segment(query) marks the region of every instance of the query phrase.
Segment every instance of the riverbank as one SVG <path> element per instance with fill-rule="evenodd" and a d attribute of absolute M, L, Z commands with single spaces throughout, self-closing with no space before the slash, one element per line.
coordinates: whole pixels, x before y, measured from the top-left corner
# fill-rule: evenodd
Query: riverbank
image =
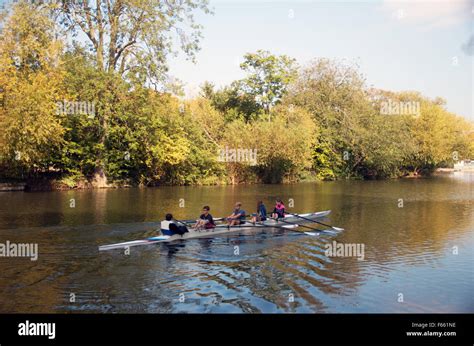
<path fill-rule="evenodd" d="M 158 184 L 152 185 L 138 184 L 134 184 L 124 181 L 119 181 L 109 182 L 105 179 L 95 180 L 90 181 L 84 178 L 76 179 L 69 177 L 61 178 L 33 178 L 22 181 L 8 181 L 0 182 L 0 192 L 39 192 L 56 191 L 79 190 L 110 189 L 141 187 L 172 186 L 217 186 L 240 185 L 254 185 L 259 183 L 254 181 L 243 183 L 234 183 L 230 182 L 213 180 L 209 183 L 177 185 L 167 184 Z M 408 174 L 393 179 L 418 179 L 430 177 L 431 174 Z M 314 176 L 307 176 L 298 181 L 288 181 L 283 184 L 288 185 L 300 182 L 309 182 L 322 181 Z M 433 174 L 451 174 L 455 171 L 451 168 L 437 168 Z M 359 178 L 355 177 L 349 180 L 362 180 Z M 348 180 L 343 178 L 335 180 Z"/>
<path fill-rule="evenodd" d="M 24 191 L 26 186 L 26 183 L 0 183 L 0 192 L 22 191 Z"/>
<path fill-rule="evenodd" d="M 105 188 L 127 188 L 132 187 L 132 185 L 126 184 L 108 184 L 106 185 L 90 182 L 83 180 L 71 183 L 66 181 L 41 179 L 30 179 L 23 182 L 0 182 L 0 192 L 42 192 L 53 191 L 76 190 L 98 189 Z"/>

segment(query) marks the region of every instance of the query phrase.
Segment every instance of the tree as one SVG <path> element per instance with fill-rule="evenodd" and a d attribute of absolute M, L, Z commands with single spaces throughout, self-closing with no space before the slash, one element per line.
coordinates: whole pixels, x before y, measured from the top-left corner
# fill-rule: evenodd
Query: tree
<path fill-rule="evenodd" d="M 382 178 L 400 175 L 407 158 L 415 152 L 415 144 L 410 129 L 417 114 L 392 114 L 383 111 L 384 105 L 391 100 L 396 105 L 418 101 L 420 96 L 416 93 L 390 93 L 379 90 L 366 88 L 364 78 L 358 71 L 356 66 L 343 64 L 325 59 L 320 59 L 313 62 L 302 70 L 297 82 L 293 84 L 288 97 L 284 99 L 285 104 L 292 103 L 309 110 L 321 130 L 318 135 L 314 153 L 314 168 L 318 177 L 325 179 L 334 179 L 339 176 L 373 178 Z"/>
<path fill-rule="evenodd" d="M 184 185 L 193 184 L 205 184 L 207 185 L 225 182 L 226 178 L 226 173 L 224 165 L 218 161 L 218 151 L 219 145 L 225 132 L 223 115 L 211 106 L 209 100 L 198 98 L 186 103 L 183 111 L 179 113 L 183 128 L 185 138 L 189 141 L 189 150 L 184 160 L 172 166 L 166 164 L 165 174 L 162 181 L 167 183 Z"/>
<path fill-rule="evenodd" d="M 215 108 L 224 114 L 226 122 L 231 122 L 239 119 L 248 122 L 255 120 L 263 116 L 263 111 L 261 106 L 255 101 L 255 97 L 242 91 L 241 86 L 239 81 L 238 81 L 217 91 L 214 91 L 212 86 L 208 84 L 203 85 L 202 94 L 210 100 Z"/>
<path fill-rule="evenodd" d="M 198 8 L 209 14 L 206 0 L 165 1 L 143 0 L 91 0 L 79 1 L 67 0 L 51 3 L 48 7 L 59 22 L 66 33 L 72 33 L 74 46 L 88 48 L 92 53 L 96 69 L 100 72 L 108 75 L 109 81 L 115 80 L 114 73 L 138 86 L 152 85 L 157 89 L 166 87 L 168 56 L 178 54 L 173 44 L 178 39 L 181 49 L 191 60 L 198 49 L 201 27 L 195 23 L 192 11 Z M 97 108 L 98 130 L 100 134 L 98 147 L 105 148 L 111 121 L 115 121 L 113 98 L 106 98 L 109 96 L 113 97 L 113 83 L 101 89 L 103 95 Z M 106 184 L 105 157 L 100 151 L 96 163 L 94 180 L 102 185 Z M 87 39 L 86 46 L 74 38 L 81 31 Z M 185 32 L 186 24 L 190 30 L 190 34 Z"/>
<path fill-rule="evenodd" d="M 462 118 L 448 112 L 435 100 L 434 102 L 426 98 L 420 98 L 421 106 L 421 111 L 420 115 L 414 119 L 409 132 L 415 141 L 415 149 L 412 155 L 408 156 L 404 166 L 408 169 L 418 173 L 425 171 L 430 172 L 434 169 L 441 166 L 452 165 L 456 159 L 465 158 L 469 158 L 472 153 L 473 142 L 469 136 L 472 132 L 474 127 L 472 123 L 467 121 Z"/>
<path fill-rule="evenodd" d="M 256 162 L 231 162 L 226 164 L 232 182 L 249 181 L 251 172 L 257 174 L 258 180 L 267 183 L 280 183 L 284 181 L 293 181 L 299 179 L 299 174 L 311 167 L 312 161 L 312 149 L 314 145 L 316 128 L 309 113 L 297 107 L 290 107 L 278 106 L 273 109 L 271 114 L 273 119 L 270 123 L 262 118 L 245 124 L 242 120 L 234 121 L 228 125 L 221 144 L 223 148 L 239 149 L 256 152 Z"/>
<path fill-rule="evenodd" d="M 95 179 L 98 165 L 102 162 L 102 167 L 108 179 L 118 182 L 146 185 L 152 185 L 158 182 L 167 182 L 167 174 L 188 158 L 192 144 L 186 131 L 186 122 L 179 110 L 178 99 L 166 93 L 160 93 L 148 88 L 126 82 L 116 74 L 98 70 L 93 65 L 81 52 L 68 54 L 66 86 L 74 99 L 85 99 L 93 101 L 98 114 L 93 117 L 78 116 L 67 118 L 65 122 L 66 132 L 66 147 L 58 161 L 62 163 L 63 172 L 80 173 L 90 179 Z M 103 116 L 108 116 L 106 130 L 101 125 Z"/>
<path fill-rule="evenodd" d="M 63 143 L 63 137 L 64 129 L 61 124 L 61 115 L 57 113 L 57 101 L 65 96 L 63 85 L 64 71 L 61 66 L 62 43 L 55 38 L 55 26 L 44 10 L 35 10 L 26 3 L 20 3 L 15 6 L 5 22 L 0 42 L 0 81 L 1 97 L 3 105 L 0 109 L 0 131 L 1 155 L 10 167 L 16 167 L 29 173 L 40 171 L 47 171 L 51 164 L 50 157 Z"/>
<path fill-rule="evenodd" d="M 350 175 L 363 158 L 354 156 L 354 149 L 359 139 L 359 134 L 370 121 L 370 115 L 373 111 L 367 99 L 364 87 L 365 81 L 354 65 L 340 64 L 336 61 L 325 59 L 316 59 L 300 70 L 297 80 L 291 84 L 288 94 L 283 100 L 283 104 L 288 105 L 292 104 L 309 111 L 319 130 L 316 140 L 314 168 L 318 176 L 330 178 L 342 175 Z"/>
<path fill-rule="evenodd" d="M 278 56 L 272 55 L 267 51 L 259 50 L 255 53 L 249 53 L 244 56 L 244 61 L 241 65 L 242 69 L 250 75 L 240 82 L 240 88 L 243 92 L 252 96 L 255 100 L 264 110 L 268 116 L 271 108 L 277 104 L 286 92 L 289 84 L 296 78 L 297 73 L 296 60 L 284 55 Z"/>
<path fill-rule="evenodd" d="M 156 86 L 163 83 L 166 76 L 168 55 L 177 55 L 177 51 L 172 43 L 178 42 L 182 51 L 192 59 L 199 47 L 201 25 L 195 24 L 193 10 L 200 9 L 206 13 L 210 13 L 205 0 L 166 1 L 144 0 L 91 0 L 79 1 L 67 0 L 51 5 L 51 8 L 65 30 L 76 34 L 81 31 L 87 39 L 87 47 L 94 53 L 96 65 L 99 70 L 109 72 L 116 71 L 123 75 L 140 76 Z M 82 41 L 74 41 L 78 44 Z"/>

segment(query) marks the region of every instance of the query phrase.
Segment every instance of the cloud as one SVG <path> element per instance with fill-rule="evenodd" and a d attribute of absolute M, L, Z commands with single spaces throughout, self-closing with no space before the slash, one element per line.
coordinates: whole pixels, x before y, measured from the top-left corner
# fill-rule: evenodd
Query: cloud
<path fill-rule="evenodd" d="M 472 35 L 466 43 L 462 45 L 462 50 L 468 55 L 473 56 L 474 54 L 474 35 Z"/>
<path fill-rule="evenodd" d="M 470 0 L 435 0 L 427 1 L 419 0 L 415 1 L 411 0 L 385 0 L 381 8 L 386 12 L 391 13 L 392 17 L 407 23 L 417 25 L 427 30 L 452 26 L 458 23 L 470 20 L 472 8 L 472 4 Z"/>

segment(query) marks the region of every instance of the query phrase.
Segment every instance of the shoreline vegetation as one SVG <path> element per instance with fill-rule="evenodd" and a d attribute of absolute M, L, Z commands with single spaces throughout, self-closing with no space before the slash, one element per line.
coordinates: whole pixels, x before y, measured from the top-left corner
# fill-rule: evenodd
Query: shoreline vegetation
<path fill-rule="evenodd" d="M 110 189 L 133 188 L 137 187 L 144 188 L 148 186 L 144 185 L 136 185 L 123 182 L 115 182 L 110 184 L 99 186 L 85 179 L 67 181 L 63 178 L 47 178 L 43 177 L 38 179 L 33 178 L 25 181 L 17 181 L 13 180 L 7 181 L 0 181 L 0 192 L 11 192 L 16 191 L 25 192 L 57 191 L 76 190 L 99 189 L 105 188 Z M 437 168 L 432 174 L 426 175 L 420 175 L 415 173 L 411 173 L 400 177 L 396 177 L 395 179 L 419 179 L 428 178 L 433 175 L 449 174 L 454 172 L 454 168 Z M 321 180 L 314 177 L 303 179 L 296 182 L 310 182 L 319 181 Z M 202 186 L 207 184 L 194 184 L 194 186 L 202 185 Z M 225 185 L 223 184 L 211 184 L 214 185 Z M 258 182 L 252 184 L 262 184 Z M 156 185 L 152 187 L 158 187 Z"/>
<path fill-rule="evenodd" d="M 205 1 L 192 0 L 182 3 L 116 2 L 111 9 L 104 1 L 98 1 L 99 7 L 76 2 L 38 4 L 20 1 L 4 10 L 0 17 L 0 189 L 24 185 L 30 191 L 140 186 L 245 184 L 266 183 L 273 184 L 317 180 L 358 179 L 381 179 L 428 176 L 436 171 L 452 167 L 457 161 L 474 157 L 474 123 L 447 111 L 443 98 L 431 99 L 416 91 L 393 92 L 368 86 L 357 65 L 349 62 L 320 58 L 304 63 L 285 55 L 277 55 L 261 50 L 243 55 L 240 67 L 247 76 L 220 88 L 204 80 L 198 97 L 184 98 L 183 83 L 168 76 L 168 63 L 175 53 L 180 52 L 193 59 L 198 51 L 201 32 L 191 13 L 199 10 L 212 16 Z"/>
<path fill-rule="evenodd" d="M 101 189 L 141 188 L 152 187 L 160 187 L 157 185 L 153 186 L 135 185 L 122 182 L 115 182 L 111 184 L 103 185 L 98 185 L 86 180 L 82 180 L 80 181 L 74 180 L 69 183 L 65 183 L 63 179 L 45 178 L 39 179 L 32 179 L 25 181 L 0 181 L 0 192 L 36 192 L 57 191 L 78 190 Z M 450 174 L 456 171 L 452 168 L 437 168 L 433 173 L 421 175 L 415 173 L 411 173 L 404 176 L 392 178 L 393 179 L 423 179 L 435 175 L 441 175 Z M 321 181 L 313 177 L 312 179 L 306 179 L 294 183 L 305 182 L 310 182 Z M 211 186 L 211 184 L 193 184 L 192 186 Z M 219 185 L 229 185 L 227 184 L 212 184 L 212 186 Z M 160 186 L 174 186 L 164 184 Z M 240 183 L 244 185 L 249 183 Z M 260 183 L 252 183 L 255 184 L 262 184 Z M 357 178 L 351 178 L 354 180 Z"/>

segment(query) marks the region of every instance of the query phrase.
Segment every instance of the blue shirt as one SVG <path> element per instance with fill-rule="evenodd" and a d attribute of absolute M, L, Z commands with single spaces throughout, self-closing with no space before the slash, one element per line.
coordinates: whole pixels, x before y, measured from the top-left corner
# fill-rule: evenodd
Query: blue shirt
<path fill-rule="evenodd" d="M 240 215 L 238 219 L 241 220 L 245 220 L 246 211 L 245 213 L 245 211 L 241 209 L 239 210 L 235 209 L 233 213 L 235 215 Z"/>
<path fill-rule="evenodd" d="M 260 205 L 257 211 L 258 215 L 262 216 L 260 217 L 265 217 L 266 219 L 267 213 L 265 205 L 261 204 L 263 205 Z"/>

